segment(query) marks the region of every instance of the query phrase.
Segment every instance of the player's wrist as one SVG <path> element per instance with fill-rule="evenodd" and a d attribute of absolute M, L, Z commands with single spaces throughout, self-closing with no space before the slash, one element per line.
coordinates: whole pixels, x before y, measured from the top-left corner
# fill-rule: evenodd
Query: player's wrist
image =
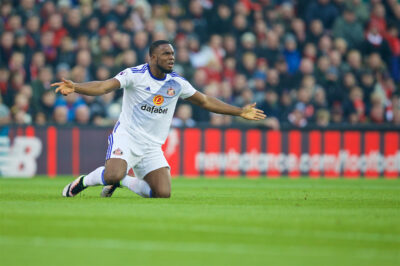
<path fill-rule="evenodd" d="M 80 93 L 79 92 L 78 90 L 77 92 L 78 85 L 77 87 L 77 83 L 73 82 L 71 82 L 72 86 L 73 93 L 74 92 Z"/>
<path fill-rule="evenodd" d="M 239 107 L 239 112 L 238 116 L 243 117 L 245 110 L 245 108 L 243 107 Z"/>

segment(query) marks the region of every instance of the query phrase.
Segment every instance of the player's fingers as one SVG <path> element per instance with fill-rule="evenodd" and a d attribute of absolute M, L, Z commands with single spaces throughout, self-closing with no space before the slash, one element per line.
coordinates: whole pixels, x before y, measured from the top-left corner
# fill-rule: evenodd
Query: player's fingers
<path fill-rule="evenodd" d="M 67 89 L 69 88 L 64 88 L 62 91 L 63 94 L 67 95 L 72 92 L 70 91 L 72 90 Z"/>
<path fill-rule="evenodd" d="M 62 77 L 62 81 L 66 84 L 70 86 L 72 86 L 72 81 L 71 80 L 67 80 L 63 78 Z"/>
<path fill-rule="evenodd" d="M 266 117 L 266 115 L 264 114 L 257 114 L 255 117 L 259 119 L 265 119 Z"/>
<path fill-rule="evenodd" d="M 59 88 L 58 86 L 55 90 L 56 93 L 60 92 L 62 89 L 61 85 Z"/>
<path fill-rule="evenodd" d="M 51 86 L 60 86 L 64 84 L 63 82 L 55 82 L 57 83 L 52 83 Z"/>

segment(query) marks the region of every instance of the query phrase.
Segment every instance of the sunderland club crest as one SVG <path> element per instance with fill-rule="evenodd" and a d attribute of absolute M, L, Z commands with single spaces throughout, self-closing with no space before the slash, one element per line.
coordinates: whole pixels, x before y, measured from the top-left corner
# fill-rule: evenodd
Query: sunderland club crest
<path fill-rule="evenodd" d="M 112 154 L 119 156 L 123 155 L 123 153 L 121 149 L 119 148 L 118 148 L 112 152 L 114 153 Z"/>
<path fill-rule="evenodd" d="M 175 90 L 174 89 L 170 87 L 167 91 L 167 95 L 170 96 L 174 96 L 175 94 Z"/>

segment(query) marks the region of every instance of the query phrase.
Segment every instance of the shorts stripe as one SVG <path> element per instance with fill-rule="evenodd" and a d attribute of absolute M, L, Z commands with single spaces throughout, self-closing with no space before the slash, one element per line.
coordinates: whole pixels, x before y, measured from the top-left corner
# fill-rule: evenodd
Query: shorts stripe
<path fill-rule="evenodd" d="M 113 144 L 113 135 L 112 134 L 110 135 L 111 139 L 111 143 L 109 152 L 108 156 L 107 160 L 108 159 L 112 156 L 111 155 Z"/>
<path fill-rule="evenodd" d="M 106 156 L 106 160 L 108 160 L 110 158 L 112 149 L 113 141 L 113 136 L 111 133 L 108 138 L 108 142 L 109 144 Z"/>
<path fill-rule="evenodd" d="M 115 133 L 117 129 L 120 124 L 120 123 L 119 119 L 118 122 L 116 124 L 113 132 Z"/>
<path fill-rule="evenodd" d="M 110 148 L 110 134 L 108 137 L 108 146 L 106 154 L 106 161 L 107 159 Z"/>

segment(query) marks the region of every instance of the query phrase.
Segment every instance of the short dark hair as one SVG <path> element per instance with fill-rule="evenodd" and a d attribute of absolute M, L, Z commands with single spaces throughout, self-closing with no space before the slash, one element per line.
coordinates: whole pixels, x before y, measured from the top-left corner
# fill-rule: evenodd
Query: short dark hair
<path fill-rule="evenodd" d="M 156 40 L 158 41 L 154 41 L 150 46 L 149 51 L 149 55 L 151 56 L 156 48 L 161 45 L 166 44 L 172 44 L 169 41 L 165 40 Z"/>

